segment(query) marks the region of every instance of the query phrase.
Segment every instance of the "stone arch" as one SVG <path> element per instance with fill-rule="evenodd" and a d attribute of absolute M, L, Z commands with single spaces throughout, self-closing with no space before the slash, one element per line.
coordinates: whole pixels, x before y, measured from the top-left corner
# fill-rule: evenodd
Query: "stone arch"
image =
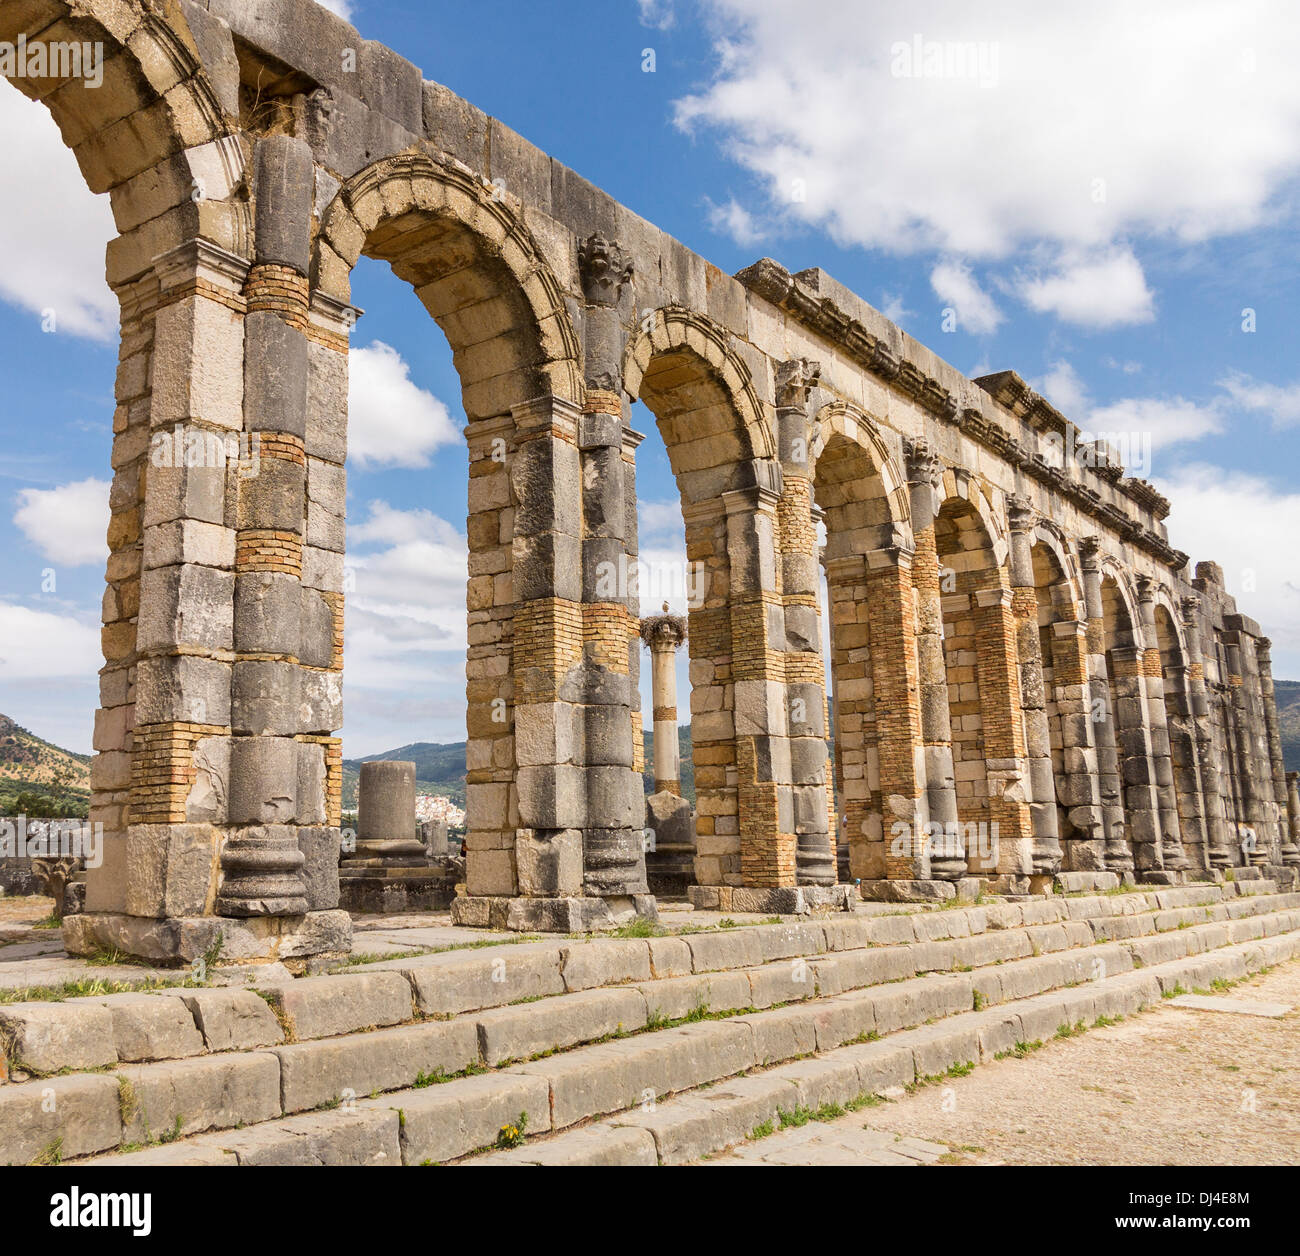
<path fill-rule="evenodd" d="M 742 470 L 748 464 L 772 461 L 777 455 L 770 409 L 759 398 L 749 368 L 731 346 L 729 334 L 711 319 L 684 308 L 670 306 L 657 309 L 629 341 L 623 362 L 623 387 L 631 399 L 644 401 L 656 415 L 684 501 L 703 502 L 724 492 L 758 483 L 755 473 Z"/>
<path fill-rule="evenodd" d="M 0 42 L 25 45 L 29 68 L 40 54 L 44 74 L 16 65 L 10 83 L 49 112 L 92 194 L 107 194 L 118 235 L 107 246 L 105 278 L 122 306 L 113 460 L 99 709 L 96 713 L 90 820 L 103 826 L 103 860 L 87 873 L 86 920 L 70 921 L 65 940 L 70 951 L 111 944 L 138 953 L 140 934 L 132 919 L 204 912 L 208 885 L 192 877 L 189 893 L 170 894 L 166 871 L 171 841 L 188 842 L 191 860 L 214 865 L 213 833 L 173 833 L 169 826 L 187 819 L 188 794 L 202 774 L 193 753 L 196 737 L 223 730 L 230 697 L 216 670 L 209 670 L 211 704 L 198 700 L 187 682 L 221 647 L 227 601 L 216 557 L 199 577 L 179 533 L 195 498 L 206 494 L 208 511 L 221 495 L 225 474 L 151 465 L 151 439 L 165 423 L 201 426 L 210 406 L 228 429 L 239 430 L 238 400 L 218 401 L 197 383 L 202 338 L 210 333 L 226 352 L 239 334 L 240 283 L 252 248 L 251 216 L 245 194 L 245 148 L 235 134 L 238 105 L 233 90 L 223 90 L 206 64 L 215 44 L 199 39 L 175 5 L 163 8 L 136 0 L 85 0 L 75 5 L 45 0 L 0 6 Z M 225 311 L 198 329 L 194 284 L 200 256 L 222 259 L 218 288 Z M 215 593 L 215 623 L 193 613 L 185 602 Z"/>
<path fill-rule="evenodd" d="M 914 540 L 906 479 L 896 453 L 871 415 L 848 403 L 834 399 L 815 412 L 812 430 L 813 495 L 827 525 L 824 558 L 830 631 L 829 695 L 833 711 L 833 776 L 838 812 L 836 830 L 841 875 L 873 882 L 901 872 L 890 863 L 887 816 L 911 823 L 921 783 L 907 764 L 898 772 L 897 750 L 918 733 L 917 664 L 912 584 Z"/>
<path fill-rule="evenodd" d="M 738 707 L 752 708 L 747 686 L 762 690 L 772 657 L 764 599 L 777 593 L 776 506 L 781 481 L 770 414 L 758 395 L 748 367 L 731 346 L 729 335 L 710 319 L 678 306 L 657 309 L 630 341 L 622 361 L 623 389 L 631 400 L 643 402 L 654 415 L 680 495 L 685 522 L 693 761 L 697 808 L 695 878 L 703 886 L 739 885 L 774 886 L 793 876 L 793 846 L 786 870 L 769 756 L 756 753 L 755 746 L 768 733 L 743 722 Z"/>
<path fill-rule="evenodd" d="M 502 199 L 463 168 L 418 152 L 374 162 L 342 186 L 322 216 L 314 250 L 313 278 L 315 290 L 345 305 L 350 299 L 350 273 L 362 253 L 388 262 L 397 276 L 410 284 L 450 341 L 465 395 L 466 414 L 471 423 L 507 413 L 512 406 L 539 396 L 553 396 L 580 408 L 583 398 L 580 345 L 560 284 L 521 218 Z"/>
<path fill-rule="evenodd" d="M 1084 590 L 1080 566 L 1063 529 L 1053 521 L 1039 515 L 1031 538 L 1031 545 L 1051 554 L 1060 581 L 1055 582 L 1066 586 L 1073 611 L 1072 618 L 1083 617 Z"/>

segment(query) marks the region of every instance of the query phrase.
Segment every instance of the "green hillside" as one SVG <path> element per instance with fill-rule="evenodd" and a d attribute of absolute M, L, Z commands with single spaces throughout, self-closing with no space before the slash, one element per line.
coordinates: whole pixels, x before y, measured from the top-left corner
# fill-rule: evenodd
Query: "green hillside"
<path fill-rule="evenodd" d="M 1300 681 L 1277 680 L 1275 684 L 1275 694 L 1285 766 L 1288 771 L 1300 771 Z"/>
<path fill-rule="evenodd" d="M 0 714 L 0 814 L 24 814 L 36 817 L 88 817 L 90 796 L 90 756 L 67 751 L 41 739 L 6 716 Z"/>
<path fill-rule="evenodd" d="M 356 810 L 360 767 L 362 762 L 381 760 L 410 761 L 416 763 L 417 793 L 446 796 L 459 807 L 465 807 L 466 743 L 414 743 L 363 758 L 343 761 L 342 803 L 344 812 Z"/>
<path fill-rule="evenodd" d="M 681 794 L 694 808 L 696 799 L 692 753 L 692 739 L 691 726 L 687 725 L 678 725 L 678 740 L 681 769 Z M 644 731 L 645 761 L 644 777 L 646 793 L 652 792 L 654 787 L 653 757 L 654 735 L 652 728 Z"/>

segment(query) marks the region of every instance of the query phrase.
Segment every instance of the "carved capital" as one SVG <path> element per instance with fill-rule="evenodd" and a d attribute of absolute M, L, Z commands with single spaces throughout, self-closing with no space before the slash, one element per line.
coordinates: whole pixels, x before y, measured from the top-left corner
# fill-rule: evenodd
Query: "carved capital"
<path fill-rule="evenodd" d="M 1101 539 L 1094 535 L 1079 539 L 1078 546 L 1081 563 L 1083 570 L 1093 572 L 1099 570 L 1099 563 L 1101 551 Z"/>
<path fill-rule="evenodd" d="M 819 384 L 821 373 L 820 363 L 804 358 L 797 358 L 780 363 L 776 369 L 775 384 L 776 404 L 779 409 L 802 408 L 806 405 L 810 391 Z"/>
<path fill-rule="evenodd" d="M 687 623 L 683 617 L 666 612 L 662 614 L 641 618 L 639 626 L 639 634 L 643 642 L 653 650 L 677 650 L 687 638 Z"/>
<path fill-rule="evenodd" d="M 1159 586 L 1156 579 L 1148 575 L 1138 574 L 1135 581 L 1140 602 L 1153 602 Z"/>
<path fill-rule="evenodd" d="M 1032 530 L 1037 524 L 1039 516 L 1027 498 L 1016 493 L 1007 497 L 1007 515 L 1009 528 L 1012 533 L 1026 533 Z"/>
<path fill-rule="evenodd" d="M 924 438 L 904 440 L 909 484 L 922 485 L 937 488 L 942 480 L 943 464 L 930 442 Z"/>
<path fill-rule="evenodd" d="M 579 243 L 578 250 L 579 271 L 585 297 L 588 303 L 601 306 L 613 306 L 617 304 L 622 287 L 632 277 L 633 267 L 630 259 L 616 242 L 596 233 Z"/>
<path fill-rule="evenodd" d="M 1181 604 L 1183 619 L 1185 623 L 1194 621 L 1202 606 L 1202 601 L 1199 596 L 1194 594 L 1183 597 Z"/>

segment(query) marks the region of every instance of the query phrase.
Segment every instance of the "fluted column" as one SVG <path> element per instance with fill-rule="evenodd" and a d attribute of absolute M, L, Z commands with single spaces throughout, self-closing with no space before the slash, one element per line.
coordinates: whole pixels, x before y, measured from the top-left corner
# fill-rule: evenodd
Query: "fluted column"
<path fill-rule="evenodd" d="M 966 875 L 968 864 L 957 804 L 947 672 L 944 650 L 940 563 L 938 558 L 935 522 L 941 503 L 942 463 L 927 440 L 919 439 L 906 442 L 909 500 L 915 550 L 911 569 L 917 609 L 916 647 L 920 702 L 920 724 L 928 813 L 931 873 L 936 879 L 956 880 Z"/>
<path fill-rule="evenodd" d="M 1057 805 L 1038 618 L 1038 602 L 1033 569 L 1031 533 L 1037 518 L 1026 499 L 1012 496 L 1007 504 L 1010 530 L 1010 566 L 1022 709 L 1029 780 L 1029 802 L 1033 837 L 1032 864 L 1035 875 L 1050 875 L 1060 870 L 1062 860 Z"/>

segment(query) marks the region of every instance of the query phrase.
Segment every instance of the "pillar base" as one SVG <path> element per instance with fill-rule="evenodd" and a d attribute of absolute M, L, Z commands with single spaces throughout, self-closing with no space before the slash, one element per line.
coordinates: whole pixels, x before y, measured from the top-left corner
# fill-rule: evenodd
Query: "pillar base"
<path fill-rule="evenodd" d="M 1183 883 L 1184 877 L 1182 873 L 1168 868 L 1164 869 L 1147 869 L 1138 874 L 1138 879 L 1141 884 L 1150 885 L 1175 886 Z"/>
<path fill-rule="evenodd" d="M 384 865 L 373 867 L 340 867 L 340 907 L 349 912 L 390 914 L 406 912 L 447 910 L 455 896 L 455 884 L 464 878 L 463 860 L 458 868 L 450 866 L 448 861 L 426 861 L 417 866 Z"/>
<path fill-rule="evenodd" d="M 204 957 L 209 964 L 253 964 L 284 962 L 292 971 L 312 956 L 349 954 L 352 943 L 352 923 L 346 910 L 325 910 L 296 916 L 235 918 L 215 916 L 168 918 L 148 918 L 115 913 L 81 913 L 65 918 L 62 931 L 65 949 L 71 954 L 89 955 L 101 950 L 114 949 L 161 966 L 182 966 Z"/>
<path fill-rule="evenodd" d="M 1053 879 L 1062 894 L 1077 893 L 1099 893 L 1118 889 L 1122 883 L 1121 875 L 1114 871 L 1070 871 L 1057 873 Z"/>
<path fill-rule="evenodd" d="M 496 897 L 460 895 L 451 903 L 451 920 L 454 925 L 523 932 L 587 933 L 612 930 L 639 918 L 656 923 L 659 914 L 653 894 L 635 894 L 624 897 Z"/>
<path fill-rule="evenodd" d="M 857 897 L 856 886 L 848 883 L 828 886 L 758 887 L 691 885 L 686 892 L 694 910 L 723 911 L 785 915 L 803 915 L 833 911 L 852 911 Z"/>

